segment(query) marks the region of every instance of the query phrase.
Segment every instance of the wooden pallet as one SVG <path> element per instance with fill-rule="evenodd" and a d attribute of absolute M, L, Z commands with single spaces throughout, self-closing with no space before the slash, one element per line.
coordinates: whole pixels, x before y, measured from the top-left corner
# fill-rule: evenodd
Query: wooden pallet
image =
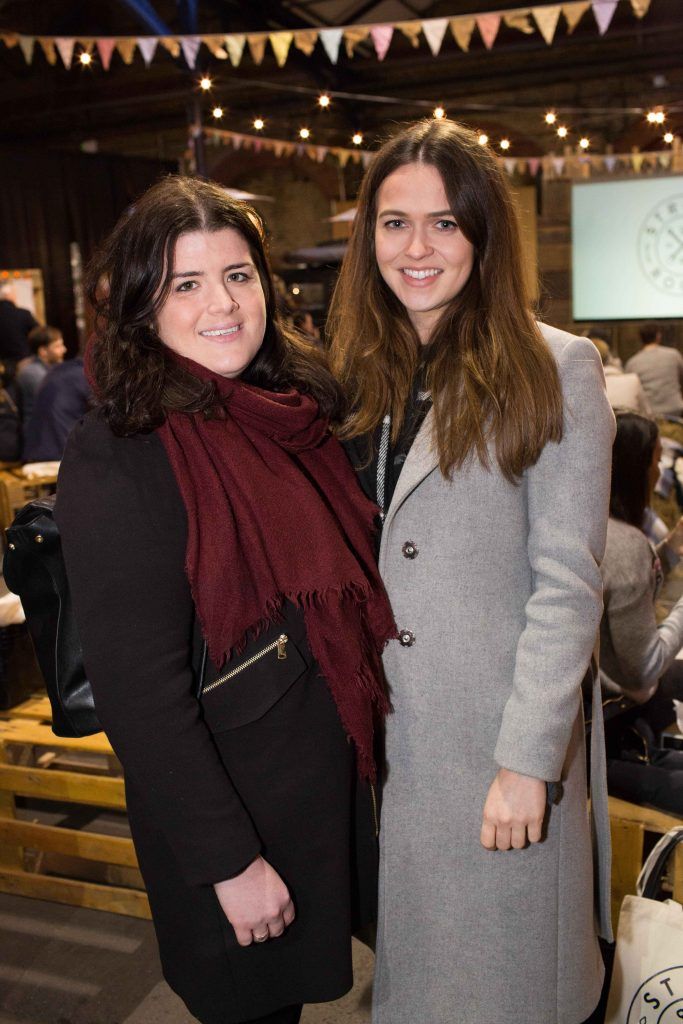
<path fill-rule="evenodd" d="M 104 734 L 83 738 L 62 738 L 54 736 L 49 726 L 49 705 L 46 698 L 33 698 L 12 710 L 0 723 L 0 891 L 144 918 L 150 918 L 149 904 L 143 888 L 132 839 L 25 820 L 17 816 L 16 797 L 23 797 L 125 812 L 125 793 L 118 763 Z M 104 874 L 113 885 L 87 879 L 93 875 Z"/>
<path fill-rule="evenodd" d="M 612 864 L 612 916 L 615 933 L 621 904 L 625 895 L 636 893 L 636 882 L 644 862 L 644 845 L 645 833 L 653 833 L 658 837 L 677 826 L 683 825 L 683 817 L 640 806 L 614 797 L 609 797 L 609 808 L 613 855 Z M 674 899 L 683 904 L 683 843 L 676 848 L 669 863 L 668 876 Z"/>

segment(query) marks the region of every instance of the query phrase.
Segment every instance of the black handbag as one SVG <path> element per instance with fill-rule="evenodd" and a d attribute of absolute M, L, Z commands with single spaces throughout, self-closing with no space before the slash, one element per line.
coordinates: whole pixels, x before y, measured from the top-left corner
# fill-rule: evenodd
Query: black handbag
<path fill-rule="evenodd" d="M 84 668 L 81 645 L 74 614 L 58 528 L 54 518 L 55 496 L 32 500 L 22 508 L 7 531 L 8 544 L 3 563 L 4 578 L 9 589 L 20 597 L 52 710 L 52 730 L 57 736 L 78 737 L 90 735 L 102 730 L 95 711 L 92 689 Z"/>

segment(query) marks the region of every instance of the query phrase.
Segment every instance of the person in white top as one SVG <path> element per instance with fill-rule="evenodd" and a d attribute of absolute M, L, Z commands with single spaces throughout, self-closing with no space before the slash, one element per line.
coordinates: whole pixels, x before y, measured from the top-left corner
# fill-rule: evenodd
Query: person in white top
<path fill-rule="evenodd" d="M 595 337 L 589 338 L 598 350 L 602 360 L 604 373 L 607 396 L 612 408 L 636 412 L 642 415 L 652 416 L 652 410 L 640 380 L 637 374 L 624 372 L 621 368 L 612 361 L 611 351 L 605 340 Z"/>
<path fill-rule="evenodd" d="M 642 349 L 629 359 L 625 371 L 638 374 L 656 417 L 661 418 L 683 415 L 683 355 L 675 348 L 661 346 L 662 332 L 658 324 L 645 324 L 640 330 Z"/>

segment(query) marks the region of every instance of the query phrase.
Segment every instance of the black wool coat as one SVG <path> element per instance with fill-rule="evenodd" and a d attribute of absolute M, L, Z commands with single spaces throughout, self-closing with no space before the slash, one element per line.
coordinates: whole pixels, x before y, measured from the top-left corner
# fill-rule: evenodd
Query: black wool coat
<path fill-rule="evenodd" d="M 208 689 L 218 673 L 210 664 L 202 698 L 197 700 L 193 656 L 196 632 L 194 608 L 184 567 L 187 526 L 185 509 L 162 444 L 154 434 L 115 438 L 97 410 L 87 415 L 73 431 L 60 470 L 56 511 L 87 671 L 92 682 L 97 712 L 124 770 L 130 824 L 153 915 L 164 976 L 201 1024 L 233 1024 L 271 1013 L 284 1005 L 333 1000 L 351 987 L 351 929 L 371 918 L 375 897 L 377 845 L 372 792 L 357 778 L 352 744 L 346 739 L 335 705 L 309 649 L 301 612 L 288 604 L 282 618 L 221 670 L 238 672 L 220 686 Z M 282 938 L 240 948 L 211 884 L 240 873 L 260 852 L 281 875 L 292 893 L 298 916 Z M 250 664 L 246 663 L 285 633 L 287 658 L 278 658 L 276 646 Z"/>

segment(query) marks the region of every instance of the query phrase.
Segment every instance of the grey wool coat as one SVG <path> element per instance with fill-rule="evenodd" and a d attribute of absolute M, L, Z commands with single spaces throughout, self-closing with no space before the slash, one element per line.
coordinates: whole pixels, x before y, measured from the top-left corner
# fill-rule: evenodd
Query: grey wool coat
<path fill-rule="evenodd" d="M 382 807 L 379 922 L 373 1024 L 578 1024 L 590 1015 L 599 999 L 603 969 L 596 936 L 600 917 L 609 935 L 609 841 L 601 732 L 594 728 L 593 783 L 603 889 L 596 914 L 591 828 L 588 811 L 581 684 L 589 668 L 603 605 L 599 565 L 605 546 L 614 419 L 605 395 L 601 361 L 592 343 L 541 324 L 542 332 L 559 368 L 564 398 L 564 434 L 561 443 L 550 443 L 517 486 L 506 481 L 493 459 L 490 471 L 473 458 L 447 482 L 431 445 L 431 413 L 426 419 L 405 461 L 384 525 L 379 563 L 400 630 L 410 630 L 414 639 L 408 647 L 392 640 L 384 657 L 395 710 L 387 722 L 387 777 Z M 499 767 L 563 784 L 560 800 L 549 809 L 544 841 L 520 851 L 489 852 L 479 842 L 485 797 Z"/>

